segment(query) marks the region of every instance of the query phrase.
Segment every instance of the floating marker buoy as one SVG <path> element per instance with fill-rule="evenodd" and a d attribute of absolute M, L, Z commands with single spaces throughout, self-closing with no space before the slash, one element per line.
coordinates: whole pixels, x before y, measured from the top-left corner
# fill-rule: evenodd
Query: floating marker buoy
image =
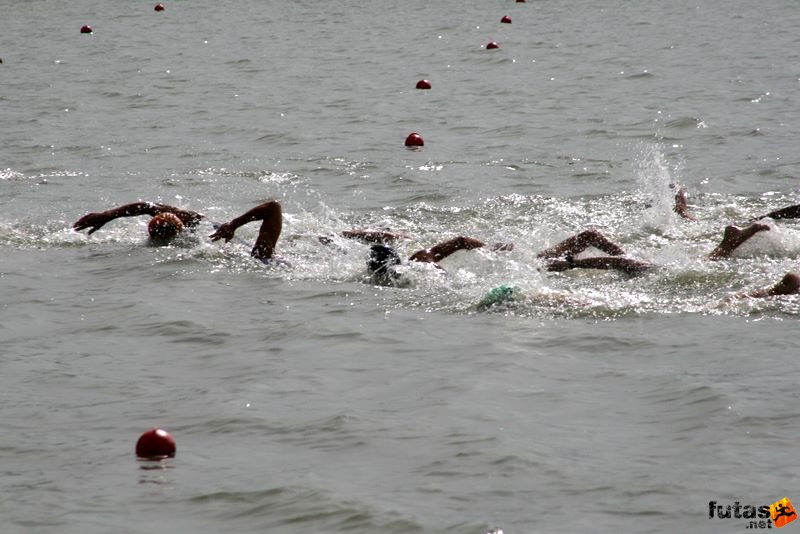
<path fill-rule="evenodd" d="M 486 45 L 486 49 L 498 49 L 499 47 L 498 43 L 494 42 L 491 42 Z"/>
<path fill-rule="evenodd" d="M 500 21 L 501 23 L 505 23 L 509 24 L 512 23 L 512 19 L 508 16 L 503 16 Z"/>
<path fill-rule="evenodd" d="M 145 459 L 158 460 L 170 457 L 174 457 L 176 452 L 176 446 L 174 438 L 165 430 L 158 428 L 154 428 L 141 435 L 136 444 L 136 453 L 137 457 Z"/>
<path fill-rule="evenodd" d="M 431 89 L 431 85 L 429 81 L 425 79 L 418 81 L 416 85 L 416 89 Z"/>
<path fill-rule="evenodd" d="M 160 12 L 165 10 L 165 8 L 163 4 L 159 3 L 160 4 L 156 4 L 154 8 L 155 11 Z"/>
<path fill-rule="evenodd" d="M 81 27 L 80 32 L 83 34 L 88 34 L 93 32 L 93 30 L 91 26 L 89 25 L 85 25 Z"/>
<path fill-rule="evenodd" d="M 424 141 L 422 137 L 417 133 L 415 132 L 408 135 L 405 141 L 405 147 L 419 147 L 424 146 Z"/>

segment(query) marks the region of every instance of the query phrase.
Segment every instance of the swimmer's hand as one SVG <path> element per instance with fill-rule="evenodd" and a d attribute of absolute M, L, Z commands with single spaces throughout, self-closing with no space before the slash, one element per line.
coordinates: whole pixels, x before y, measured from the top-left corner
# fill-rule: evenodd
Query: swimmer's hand
<path fill-rule="evenodd" d="M 73 228 L 76 231 L 80 231 L 84 229 L 89 228 L 88 236 L 101 228 L 111 219 L 106 212 L 93 212 L 82 217 L 74 223 Z"/>
<path fill-rule="evenodd" d="M 226 240 L 224 242 L 229 242 L 234 236 L 236 228 L 230 223 L 226 223 L 219 225 L 215 233 L 209 236 L 212 241 L 216 241 L 222 239 Z"/>

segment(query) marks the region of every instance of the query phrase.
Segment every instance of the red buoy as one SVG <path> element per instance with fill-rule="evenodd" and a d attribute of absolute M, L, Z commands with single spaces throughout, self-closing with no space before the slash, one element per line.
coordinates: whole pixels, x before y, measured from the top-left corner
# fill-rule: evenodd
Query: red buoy
<path fill-rule="evenodd" d="M 137 457 L 145 459 L 157 460 L 175 456 L 176 450 L 176 446 L 174 438 L 165 430 L 158 428 L 154 428 L 142 434 L 136 444 L 136 453 Z"/>
<path fill-rule="evenodd" d="M 417 133 L 415 132 L 408 135 L 405 141 L 405 147 L 419 147 L 424 146 L 424 141 L 422 137 Z"/>
<path fill-rule="evenodd" d="M 512 19 L 508 16 L 507 15 L 502 17 L 500 22 L 509 24 L 512 23 Z"/>
<path fill-rule="evenodd" d="M 418 81 L 416 85 L 416 89 L 431 89 L 432 87 L 429 81 L 425 79 Z"/>
<path fill-rule="evenodd" d="M 486 49 L 498 49 L 499 47 L 498 43 L 494 42 L 491 42 L 486 45 Z"/>
<path fill-rule="evenodd" d="M 165 9 L 164 5 L 160 3 L 159 3 L 155 5 L 154 10 L 158 12 L 164 11 Z"/>
<path fill-rule="evenodd" d="M 81 27 L 80 32 L 83 34 L 88 34 L 93 32 L 93 30 L 91 26 L 89 25 L 85 25 Z"/>

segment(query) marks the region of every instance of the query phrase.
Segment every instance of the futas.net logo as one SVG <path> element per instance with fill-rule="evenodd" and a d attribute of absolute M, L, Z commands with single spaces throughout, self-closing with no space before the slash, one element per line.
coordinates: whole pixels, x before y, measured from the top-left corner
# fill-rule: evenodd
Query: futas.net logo
<path fill-rule="evenodd" d="M 770 505 L 757 506 L 751 505 L 742 505 L 739 501 L 735 501 L 733 505 L 720 504 L 716 501 L 709 501 L 709 519 L 738 519 L 748 521 L 743 525 L 748 529 L 762 529 L 781 528 L 794 521 L 798 518 L 796 511 L 788 498 L 784 498 Z"/>

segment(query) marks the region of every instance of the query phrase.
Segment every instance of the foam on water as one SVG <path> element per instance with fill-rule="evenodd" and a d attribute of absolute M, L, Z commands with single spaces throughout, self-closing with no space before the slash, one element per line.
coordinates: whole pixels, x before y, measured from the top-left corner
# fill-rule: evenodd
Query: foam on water
<path fill-rule="evenodd" d="M 207 222 L 155 256 L 159 262 L 174 262 L 177 268 L 185 258 L 207 264 L 208 272 L 261 273 L 293 282 L 370 283 L 365 268 L 369 246 L 340 236 L 340 231 L 356 227 L 387 228 L 408 235 L 394 245 L 402 257 L 460 234 L 476 237 L 488 243 L 513 242 L 514 250 L 493 252 L 487 248 L 459 252 L 441 262 L 444 271 L 431 265 L 406 262 L 401 268 L 403 287 L 383 293 L 387 306 L 418 308 L 455 313 L 474 313 L 477 302 L 493 287 L 511 283 L 527 296 L 502 307 L 505 314 L 613 317 L 642 313 L 742 312 L 743 306 L 721 307 L 718 302 L 727 292 L 769 285 L 780 279 L 800 251 L 800 233 L 790 220 L 768 221 L 771 229 L 756 236 L 737 250 L 732 259 L 710 263 L 702 258 L 719 242 L 723 225 L 715 214 L 721 212 L 741 217 L 766 209 L 765 203 L 743 197 L 693 196 L 705 208 L 698 221 L 681 220 L 674 212 L 673 172 L 658 145 L 641 145 L 636 173 L 638 190 L 600 196 L 557 198 L 519 195 L 488 197 L 477 203 L 458 204 L 433 198 L 420 199 L 405 206 L 341 211 L 321 202 L 309 207 L 292 200 L 285 209 L 284 226 L 277 252 L 288 264 L 268 267 L 248 256 L 257 233 L 256 223 L 240 229 L 231 244 L 211 243 L 205 236 L 214 231 Z M 536 257 L 537 252 L 587 228 L 595 228 L 621 244 L 630 256 L 656 263 L 657 268 L 635 276 L 614 272 L 579 270 L 560 273 L 546 273 L 546 261 Z M 146 218 L 125 218 L 111 222 L 90 237 L 72 231 L 63 219 L 31 224 L 8 220 L 0 230 L 4 245 L 22 248 L 79 246 L 137 248 L 146 246 Z M 270 170 L 251 170 L 243 174 L 216 169 L 198 171 L 198 176 L 275 177 Z M 207 210 L 217 220 L 230 220 L 242 208 L 218 205 Z M 281 178 L 272 184 L 293 192 L 303 180 Z M 603 254 L 590 248 L 581 257 Z M 329 238 L 326 246 L 319 237 Z"/>

